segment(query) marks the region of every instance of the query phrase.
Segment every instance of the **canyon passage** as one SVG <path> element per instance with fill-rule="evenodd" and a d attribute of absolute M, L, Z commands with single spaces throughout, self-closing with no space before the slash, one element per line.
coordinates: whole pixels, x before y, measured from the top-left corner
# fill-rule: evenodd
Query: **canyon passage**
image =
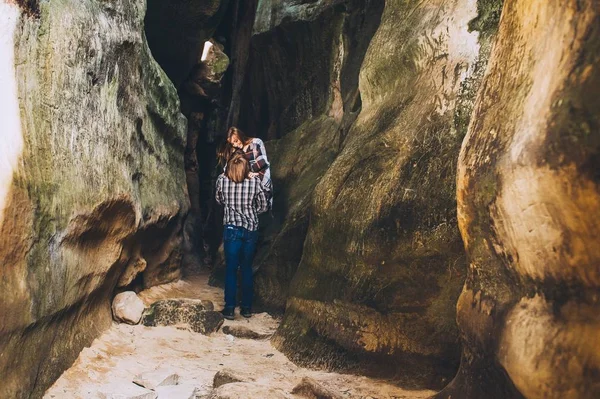
<path fill-rule="evenodd" d="M 0 398 L 499 398 L 598 398 L 600 389 L 600 1 L 594 0 L 0 0 L 0 231 Z M 260 217 L 253 265 L 254 297 L 250 319 L 236 312 L 233 320 L 223 320 L 226 261 L 223 246 L 223 208 L 215 200 L 216 180 L 225 169 L 216 157 L 232 125 L 265 143 L 273 189 L 273 207 Z"/>

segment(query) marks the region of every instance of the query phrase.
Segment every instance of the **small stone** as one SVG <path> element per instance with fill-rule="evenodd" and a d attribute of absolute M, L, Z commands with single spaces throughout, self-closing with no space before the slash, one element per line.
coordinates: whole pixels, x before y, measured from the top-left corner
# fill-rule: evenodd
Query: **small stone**
<path fill-rule="evenodd" d="M 117 321 L 129 324 L 138 324 L 142 316 L 145 307 L 142 301 L 134 291 L 126 291 L 115 296 L 112 305 L 113 318 Z"/>
<path fill-rule="evenodd" d="M 134 384 L 127 384 L 123 385 L 112 385 L 104 387 L 99 390 L 98 394 L 101 399 L 157 399 L 158 397 L 155 392 L 145 388 L 139 386 Z"/>
<path fill-rule="evenodd" d="M 264 334 L 258 333 L 244 326 L 234 325 L 236 326 L 228 325 L 222 328 L 223 333 L 231 335 L 238 338 L 255 339 L 266 339 L 271 337 L 271 334 Z"/>
<path fill-rule="evenodd" d="M 223 369 L 216 373 L 213 379 L 213 387 L 216 388 L 226 384 L 240 382 L 247 382 L 249 379 L 244 378 L 231 369 Z"/>
<path fill-rule="evenodd" d="M 161 386 L 173 386 L 178 384 L 180 378 L 178 374 L 163 369 L 159 369 L 137 375 L 133 380 L 134 383 L 140 386 L 144 387 L 148 389 L 154 390 Z"/>
<path fill-rule="evenodd" d="M 313 379 L 309 377 L 304 377 L 298 385 L 292 390 L 292 394 L 301 396 L 305 398 L 314 399 L 342 399 L 342 395 L 327 388 L 322 386 L 322 385 Z"/>

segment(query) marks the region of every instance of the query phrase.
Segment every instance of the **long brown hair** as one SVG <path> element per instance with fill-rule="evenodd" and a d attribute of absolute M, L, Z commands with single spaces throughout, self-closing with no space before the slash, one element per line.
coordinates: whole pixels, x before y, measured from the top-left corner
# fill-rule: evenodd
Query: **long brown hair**
<path fill-rule="evenodd" d="M 218 164 L 222 167 L 226 167 L 227 163 L 235 151 L 235 148 L 227 141 L 223 141 L 219 146 L 217 150 L 217 154 Z"/>
<path fill-rule="evenodd" d="M 247 177 L 250 171 L 249 163 L 241 154 L 236 152 L 229 160 L 227 164 L 226 175 L 230 180 L 236 183 L 240 183 L 244 181 Z"/>
<path fill-rule="evenodd" d="M 227 133 L 227 142 L 229 142 L 232 137 L 235 136 L 245 145 L 249 144 L 253 138 L 248 136 L 241 130 L 236 127 L 232 126 L 233 127 L 230 127 Z"/>

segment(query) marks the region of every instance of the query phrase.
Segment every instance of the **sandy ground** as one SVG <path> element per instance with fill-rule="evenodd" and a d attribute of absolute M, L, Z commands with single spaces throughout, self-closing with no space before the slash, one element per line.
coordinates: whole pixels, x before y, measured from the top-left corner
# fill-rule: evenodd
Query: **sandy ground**
<path fill-rule="evenodd" d="M 279 390 L 288 398 L 300 398 L 289 393 L 306 375 L 345 398 L 379 399 L 388 398 L 428 398 L 434 391 L 408 391 L 382 381 L 359 376 L 334 373 L 297 367 L 271 345 L 269 340 L 256 340 L 235 338 L 225 334 L 220 330 L 208 337 L 179 327 L 157 327 L 133 326 L 115 323 L 110 330 L 94 341 L 91 347 L 83 349 L 76 361 L 45 394 L 44 398 L 99 398 L 101 392 L 126 390 L 133 385 L 132 381 L 137 374 L 159 370 L 166 370 L 179 374 L 181 389 L 192 387 L 210 390 L 215 373 L 224 368 L 230 369 L 259 385 Z M 191 298 L 212 300 L 217 310 L 223 306 L 222 290 L 208 286 L 206 277 L 198 276 L 190 279 L 153 288 L 140 294 L 146 305 L 163 298 Z M 242 325 L 260 333 L 274 333 L 279 321 L 264 312 L 246 320 L 238 315 L 234 321 L 225 321 L 224 325 Z M 189 393 L 178 396 L 173 392 L 162 394 L 157 389 L 159 399 L 188 399 Z"/>

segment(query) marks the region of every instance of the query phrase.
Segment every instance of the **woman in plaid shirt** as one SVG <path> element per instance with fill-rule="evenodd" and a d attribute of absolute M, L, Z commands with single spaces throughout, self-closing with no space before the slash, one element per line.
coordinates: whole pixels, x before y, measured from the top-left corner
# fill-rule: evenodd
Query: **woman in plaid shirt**
<path fill-rule="evenodd" d="M 253 281 L 252 264 L 258 238 L 258 214 L 268 211 L 269 203 L 261 182 L 256 176 L 250 177 L 250 165 L 242 153 L 234 153 L 227 165 L 226 172 L 218 177 L 216 187 L 216 201 L 224 207 L 224 248 L 226 264 L 225 295 L 225 306 L 222 312 L 225 318 L 233 320 L 236 303 L 237 281 L 237 274 L 238 266 L 241 270 L 242 284 L 241 315 L 247 318 L 251 316 L 251 308 L 253 296 Z"/>
<path fill-rule="evenodd" d="M 259 178 L 271 205 L 272 201 L 272 184 L 269 164 L 264 144 L 261 139 L 246 136 L 244 132 L 235 127 L 231 127 L 228 131 L 227 136 L 227 142 L 234 148 L 242 151 L 246 159 L 249 163 L 250 171 L 250 177 L 257 177 Z"/>

